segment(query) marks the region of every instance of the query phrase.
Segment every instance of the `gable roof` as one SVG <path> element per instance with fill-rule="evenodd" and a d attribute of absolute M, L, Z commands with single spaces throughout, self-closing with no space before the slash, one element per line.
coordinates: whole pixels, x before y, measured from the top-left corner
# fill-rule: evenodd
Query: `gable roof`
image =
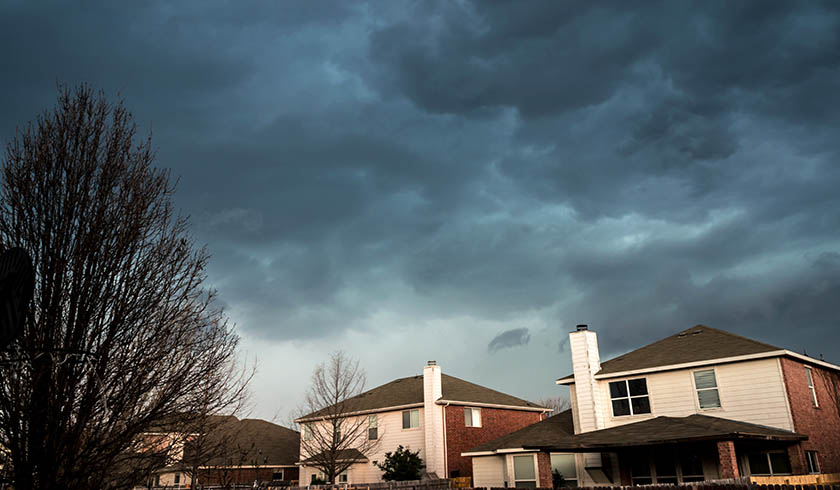
<path fill-rule="evenodd" d="M 728 332 L 703 325 L 697 325 L 688 329 L 620 356 L 601 363 L 601 370 L 595 375 L 603 375 L 673 365 L 727 358 L 773 352 L 783 352 L 784 349 Z M 573 381 L 573 374 L 561 378 L 558 382 L 566 382 Z"/>
<path fill-rule="evenodd" d="M 359 412 L 378 411 L 394 407 L 404 407 L 414 405 L 422 405 L 424 401 L 424 383 L 422 374 L 413 377 L 400 378 L 362 393 L 347 400 L 346 403 L 351 413 Z M 508 406 L 514 409 L 535 410 L 546 409 L 540 405 L 445 374 L 441 374 L 442 392 L 441 401 L 467 404 L 469 403 Z M 304 421 L 329 413 L 329 409 L 325 408 L 303 416 L 297 421 Z"/>
<path fill-rule="evenodd" d="M 570 410 L 471 449 L 463 454 L 487 452 L 493 452 L 506 449 L 519 449 L 581 451 L 605 448 L 613 448 L 633 446 L 645 446 L 706 440 L 720 440 L 743 439 L 793 441 L 807 439 L 804 435 L 772 427 L 698 414 L 682 417 L 672 417 L 662 416 L 614 427 L 575 435 L 571 426 Z"/>
<path fill-rule="evenodd" d="M 236 420 L 232 418 L 209 433 L 203 443 L 208 447 L 219 447 L 218 451 L 214 451 L 214 456 L 205 461 L 198 462 L 203 466 L 233 466 L 259 464 L 257 465 L 294 465 L 299 458 L 300 433 L 282 426 L 263 420 L 255 419 Z M 195 457 L 194 450 L 188 442 L 185 451 L 185 460 Z"/>

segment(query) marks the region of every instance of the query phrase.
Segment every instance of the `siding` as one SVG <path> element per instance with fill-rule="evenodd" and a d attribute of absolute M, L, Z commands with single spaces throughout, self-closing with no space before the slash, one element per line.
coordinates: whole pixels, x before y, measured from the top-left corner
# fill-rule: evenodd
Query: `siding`
<path fill-rule="evenodd" d="M 420 450 L 420 456 L 425 459 L 424 422 L 424 408 L 418 408 L 420 427 L 413 429 L 402 430 L 402 410 L 398 411 L 381 412 L 377 414 L 378 436 L 379 443 L 370 453 L 366 455 L 369 461 L 363 464 L 355 464 L 348 470 L 348 483 L 371 483 L 381 481 L 382 472 L 372 464 L 373 461 L 384 462 L 386 452 L 392 452 L 400 445 L 415 451 Z M 318 472 L 315 468 L 307 467 L 301 467 L 301 485 L 307 485 L 310 481 L 311 475 Z M 303 454 L 303 449 L 301 449 L 301 460 L 306 459 L 307 455 Z M 363 415 L 364 419 L 367 419 L 368 415 Z"/>
<path fill-rule="evenodd" d="M 473 457 L 473 487 L 506 487 L 505 483 L 506 479 L 505 456 L 487 456 Z"/>
<path fill-rule="evenodd" d="M 718 365 L 714 366 L 722 408 L 702 410 L 699 407 L 693 381 L 693 371 L 712 368 L 707 367 L 646 374 L 599 381 L 599 391 L 606 408 L 605 427 L 613 427 L 657 416 L 684 417 L 695 413 L 793 430 L 783 381 L 777 359 L 771 358 Z M 625 379 L 632 379 L 646 377 L 652 413 L 648 415 L 613 417 L 609 394 L 609 382 Z"/>

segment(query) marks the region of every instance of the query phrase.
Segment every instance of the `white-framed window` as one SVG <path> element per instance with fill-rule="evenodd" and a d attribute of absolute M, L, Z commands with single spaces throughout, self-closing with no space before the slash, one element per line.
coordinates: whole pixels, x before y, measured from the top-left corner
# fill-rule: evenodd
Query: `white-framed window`
<path fill-rule="evenodd" d="M 177 486 L 178 485 L 180 485 L 180 481 L 181 477 L 180 473 L 175 473 L 173 479 L 173 484 Z"/>
<path fill-rule="evenodd" d="M 554 488 L 559 488 L 564 487 L 573 488 L 578 486 L 577 481 L 575 454 L 552 453 L 550 456 L 552 475 L 552 479 L 554 484 Z"/>
<path fill-rule="evenodd" d="M 376 415 L 369 415 L 368 420 L 368 440 L 374 440 L 378 439 L 378 421 Z"/>
<path fill-rule="evenodd" d="M 419 427 L 419 409 L 414 409 L 412 410 L 407 410 L 402 412 L 402 429 L 411 429 Z"/>
<path fill-rule="evenodd" d="M 466 427 L 482 427 L 481 416 L 481 409 L 477 408 L 465 407 L 465 423 Z"/>
<path fill-rule="evenodd" d="M 531 453 L 527 455 L 517 455 L 513 456 L 514 475 L 515 485 L 516 488 L 537 488 L 536 470 L 535 466 L 534 457 Z"/>
<path fill-rule="evenodd" d="M 787 452 L 783 451 L 771 451 L 767 452 L 755 452 L 747 454 L 747 459 L 751 475 L 788 475 L 792 473 L 790 461 Z"/>
<path fill-rule="evenodd" d="M 808 385 L 811 395 L 812 401 L 815 407 L 819 407 L 813 377 L 812 369 L 806 366 L 805 369 L 806 377 Z"/>
<path fill-rule="evenodd" d="M 818 455 L 817 451 L 806 451 L 805 452 L 808 468 L 809 473 L 815 474 L 820 473 L 820 468 L 818 459 Z"/>
<path fill-rule="evenodd" d="M 346 470 L 337 475 L 336 482 L 339 483 L 347 483 L 348 481 L 348 475 Z"/>
<path fill-rule="evenodd" d="M 302 427 L 302 433 L 303 431 L 302 438 L 305 440 L 312 440 L 313 435 L 312 432 L 312 428 L 311 424 L 303 424 Z"/>
<path fill-rule="evenodd" d="M 284 470 L 282 469 L 278 469 L 273 471 L 272 476 L 272 480 L 275 481 L 283 481 L 284 479 Z"/>
<path fill-rule="evenodd" d="M 636 379 L 624 380 L 609 383 L 611 401 L 613 412 L 613 416 L 621 416 L 643 414 L 647 414 L 651 413 L 651 408 L 645 378 L 640 378 Z"/>
<path fill-rule="evenodd" d="M 709 369 L 705 370 L 693 371 L 694 382 L 700 409 L 708 409 L 721 408 L 720 398 L 714 369 Z"/>

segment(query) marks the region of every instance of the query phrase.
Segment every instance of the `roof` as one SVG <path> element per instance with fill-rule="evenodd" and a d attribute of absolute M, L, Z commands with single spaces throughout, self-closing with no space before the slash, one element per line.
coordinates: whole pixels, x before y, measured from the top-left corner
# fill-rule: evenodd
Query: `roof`
<path fill-rule="evenodd" d="M 662 416 L 614 427 L 575 435 L 571 426 L 571 412 L 570 410 L 507 435 L 470 449 L 468 453 L 497 451 L 503 449 L 513 449 L 517 448 L 532 449 L 577 451 L 634 446 L 645 446 L 707 440 L 713 441 L 718 440 L 747 439 L 791 441 L 807 439 L 804 435 L 789 431 L 766 426 L 704 415 L 696 414 L 685 417 L 672 417 Z"/>
<path fill-rule="evenodd" d="M 601 363 L 601 370 L 595 375 L 603 375 L 658 367 L 719 359 L 771 352 L 785 351 L 778 347 L 728 332 L 703 325 L 697 325 L 688 329 L 625 354 Z M 558 381 L 573 381 L 573 375 L 569 374 Z"/>
<path fill-rule="evenodd" d="M 264 420 L 254 419 L 246 419 L 240 420 L 232 419 L 219 426 L 210 432 L 204 440 L 205 447 L 212 447 L 216 443 L 220 448 L 212 458 L 200 464 L 209 466 L 246 465 L 254 464 L 263 465 L 293 465 L 299 458 L 300 433 L 298 432 Z M 185 451 L 190 451 L 189 442 Z M 185 459 L 189 459 L 190 455 L 185 455 Z"/>
<path fill-rule="evenodd" d="M 409 405 L 421 405 L 424 401 L 424 383 L 422 375 L 400 378 L 362 393 L 345 401 L 349 412 L 376 411 L 394 407 L 399 407 Z M 441 374 L 442 390 L 441 400 L 465 403 L 478 403 L 509 406 L 514 408 L 529 409 L 540 409 L 544 408 L 537 404 L 488 388 L 445 374 Z M 299 420 L 317 417 L 330 411 L 326 408 L 303 416 Z"/>
<path fill-rule="evenodd" d="M 353 448 L 349 449 L 339 450 L 336 456 L 336 461 L 342 461 L 365 462 L 369 460 L 358 449 Z M 301 461 L 301 464 L 306 464 L 325 460 L 324 459 L 323 452 L 317 455 Z"/>

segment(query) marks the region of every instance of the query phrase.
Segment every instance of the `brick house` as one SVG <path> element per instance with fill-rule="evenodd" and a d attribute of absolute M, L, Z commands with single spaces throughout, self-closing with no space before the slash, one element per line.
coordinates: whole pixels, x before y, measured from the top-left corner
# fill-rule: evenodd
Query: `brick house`
<path fill-rule="evenodd" d="M 461 455 L 466 449 L 543 420 L 550 409 L 443 373 L 433 360 L 424 367 L 422 375 L 398 379 L 365 392 L 351 399 L 354 408 L 347 418 L 362 418 L 369 428 L 367 437 L 379 440 L 368 455 L 348 450 L 346 456 L 356 461 L 346 472 L 338 476 L 338 483 L 369 483 L 381 481 L 382 472 L 372 463 L 384 461 L 385 453 L 393 451 L 400 445 L 419 453 L 426 466 L 425 472 L 431 477 L 472 476 L 471 460 Z M 309 483 L 314 477 L 325 478 L 314 465 L 302 442 L 299 461 L 301 484 Z M 302 429 L 302 438 L 312 437 L 312 431 L 318 430 L 324 419 L 319 411 L 297 419 Z"/>
<path fill-rule="evenodd" d="M 557 380 L 557 384 L 570 386 L 571 410 L 462 453 L 472 458 L 475 486 L 553 486 L 553 472 L 562 476 L 561 485 L 578 486 L 688 482 L 753 475 L 777 475 L 840 472 L 840 366 L 710 327 L 699 325 L 602 363 L 595 333 L 583 325 L 569 335 L 574 373 Z"/>

